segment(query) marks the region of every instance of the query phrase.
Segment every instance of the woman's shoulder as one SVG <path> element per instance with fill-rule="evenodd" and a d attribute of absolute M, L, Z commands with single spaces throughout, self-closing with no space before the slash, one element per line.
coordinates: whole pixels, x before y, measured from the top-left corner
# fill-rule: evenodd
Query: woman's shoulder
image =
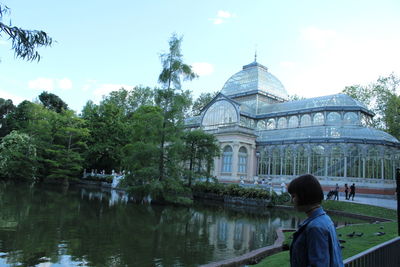
<path fill-rule="evenodd" d="M 328 229 L 332 227 L 334 225 L 332 221 L 328 215 L 326 214 L 324 214 L 315 218 L 308 224 L 307 228 L 311 229 L 314 228 Z"/>

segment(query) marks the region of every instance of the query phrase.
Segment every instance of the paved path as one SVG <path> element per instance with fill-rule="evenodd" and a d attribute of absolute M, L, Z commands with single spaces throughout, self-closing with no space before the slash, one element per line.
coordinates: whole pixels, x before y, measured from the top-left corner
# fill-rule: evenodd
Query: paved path
<path fill-rule="evenodd" d="M 360 194 L 355 196 L 354 201 L 350 200 L 345 200 L 344 194 L 340 194 L 339 199 L 340 201 L 351 202 L 366 204 L 383 207 L 397 210 L 397 200 L 393 197 L 384 196 L 380 195 L 362 195 Z"/>

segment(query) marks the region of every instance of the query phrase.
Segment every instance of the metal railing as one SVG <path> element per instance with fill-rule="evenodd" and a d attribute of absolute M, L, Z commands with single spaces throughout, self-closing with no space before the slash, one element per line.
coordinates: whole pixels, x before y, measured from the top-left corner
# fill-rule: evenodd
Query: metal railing
<path fill-rule="evenodd" d="M 400 266 L 400 237 L 397 237 L 378 245 L 356 255 L 345 260 L 344 263 L 345 267 L 389 267 Z"/>

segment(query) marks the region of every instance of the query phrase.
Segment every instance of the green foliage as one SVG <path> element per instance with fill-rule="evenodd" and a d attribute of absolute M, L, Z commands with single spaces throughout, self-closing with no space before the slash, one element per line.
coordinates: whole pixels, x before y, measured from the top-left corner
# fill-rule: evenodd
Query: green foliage
<path fill-rule="evenodd" d="M 11 130 L 7 120 L 7 116 L 14 111 L 16 107 L 14 105 L 11 99 L 7 99 L 0 98 L 0 138 L 5 136 L 10 133 Z"/>
<path fill-rule="evenodd" d="M 85 177 L 84 180 L 95 181 L 103 182 L 112 183 L 113 179 L 113 176 L 111 175 L 95 175 L 91 176 L 93 175 L 89 175 Z"/>
<path fill-rule="evenodd" d="M 181 89 L 181 79 L 186 80 L 191 80 L 198 77 L 192 70 L 191 66 L 183 63 L 183 57 L 181 53 L 181 49 L 182 37 L 179 37 L 174 33 L 169 40 L 169 52 L 161 54 L 160 57 L 162 63 L 163 69 L 159 77 L 159 82 L 164 85 L 168 89 L 172 89 L 171 84 L 177 89 Z"/>
<path fill-rule="evenodd" d="M 220 196 L 227 196 L 248 198 L 259 199 L 270 199 L 272 203 L 270 204 L 282 204 L 279 202 L 287 199 L 287 195 L 284 195 L 281 200 L 274 191 L 271 195 L 267 190 L 259 188 L 248 188 L 242 187 L 237 184 L 229 184 L 215 183 L 203 182 L 194 184 L 192 188 L 193 192 L 206 193 L 211 193 L 216 194 Z"/>
<path fill-rule="evenodd" d="M 372 111 L 376 114 L 372 122 L 372 126 L 387 132 L 399 139 L 400 137 L 399 127 L 400 117 L 400 97 L 398 93 L 400 86 L 400 79 L 392 73 L 386 77 L 380 77 L 377 81 L 366 86 L 356 85 L 346 87 L 342 92 L 362 102 Z"/>
<path fill-rule="evenodd" d="M 39 99 L 44 106 L 45 107 L 58 113 L 60 113 L 64 110 L 68 110 L 68 106 L 61 98 L 54 94 L 44 91 L 39 95 Z"/>
<path fill-rule="evenodd" d="M 113 170 L 121 170 L 122 150 L 123 146 L 129 143 L 132 137 L 132 133 L 127 122 L 124 109 L 116 104 L 115 102 L 106 100 L 97 105 L 90 101 L 85 106 L 81 116 L 85 121 L 85 125 L 90 132 L 90 136 L 88 138 L 88 148 L 85 154 L 86 169 L 91 169 L 106 170 L 106 172 L 110 172 Z"/>
<path fill-rule="evenodd" d="M 202 109 L 219 93 L 217 92 L 212 92 L 214 93 L 207 92 L 209 93 L 201 93 L 199 97 L 195 100 L 192 106 L 191 114 L 192 116 L 199 115 Z"/>
<path fill-rule="evenodd" d="M 0 144 L 0 176 L 3 178 L 21 180 L 30 180 L 35 179 L 36 174 L 37 170 L 37 164 L 36 147 L 34 144 L 33 140 L 29 135 L 15 131 L 13 131 L 3 138 Z"/>
<path fill-rule="evenodd" d="M 39 104 L 32 103 L 28 101 L 24 101 L 18 105 L 16 109 L 7 117 L 10 125 L 14 129 L 27 134 L 33 138 L 32 141 L 37 148 L 38 178 L 43 179 L 47 178 L 50 179 L 56 178 L 61 179 L 76 179 L 81 173 L 83 161 L 83 153 L 86 149 L 86 142 L 89 132 L 84 126 L 84 121 L 76 116 L 72 110 L 62 110 L 60 113 L 50 110 Z"/>
<path fill-rule="evenodd" d="M 12 25 L 10 21 L 10 25 L 7 25 L 2 22 L 4 16 L 10 13 L 10 9 L 6 6 L 0 3 L 0 37 L 4 37 L 2 36 L 5 35 L 12 41 L 12 48 L 15 52 L 15 56 L 30 61 L 36 60 L 39 61 L 40 59 L 40 54 L 35 50 L 38 48 L 44 46 L 50 46 L 53 41 L 51 37 L 44 31 L 32 30 L 26 30 Z"/>
<path fill-rule="evenodd" d="M 183 138 L 185 145 L 183 155 L 183 161 L 188 162 L 189 166 L 187 174 L 189 188 L 192 183 L 192 179 L 195 175 L 209 177 L 211 176 L 211 169 L 214 162 L 214 158 L 220 155 L 220 149 L 217 140 L 213 135 L 206 133 L 202 130 L 196 130 L 192 131 L 188 131 L 184 133 Z M 197 163 L 197 167 L 195 166 Z"/>
<path fill-rule="evenodd" d="M 193 202 L 191 198 L 191 190 L 187 187 L 184 186 L 182 182 L 178 179 L 172 177 L 168 177 L 161 182 L 162 184 L 162 200 L 167 202 L 170 203 L 186 205 L 192 204 Z"/>

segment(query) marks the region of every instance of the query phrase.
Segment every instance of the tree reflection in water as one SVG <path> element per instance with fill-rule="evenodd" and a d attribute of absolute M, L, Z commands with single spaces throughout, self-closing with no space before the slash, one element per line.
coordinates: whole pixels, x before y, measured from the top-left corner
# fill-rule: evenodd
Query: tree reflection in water
<path fill-rule="evenodd" d="M 31 187 L 24 184 L 10 184 L 0 183 L 0 266 L 35 266 L 43 262 L 50 267 L 52 263 L 73 266 L 193 266 L 240 255 L 254 249 L 272 244 L 275 239 L 275 228 L 280 227 L 291 228 L 300 221 L 298 214 L 288 211 L 270 209 L 254 212 L 224 208 L 220 205 L 208 206 L 197 204 L 191 207 L 182 207 L 150 205 L 139 205 L 127 202 L 121 192 L 116 195 L 106 191 L 104 192 L 79 188 L 64 190 L 57 188 Z"/>

